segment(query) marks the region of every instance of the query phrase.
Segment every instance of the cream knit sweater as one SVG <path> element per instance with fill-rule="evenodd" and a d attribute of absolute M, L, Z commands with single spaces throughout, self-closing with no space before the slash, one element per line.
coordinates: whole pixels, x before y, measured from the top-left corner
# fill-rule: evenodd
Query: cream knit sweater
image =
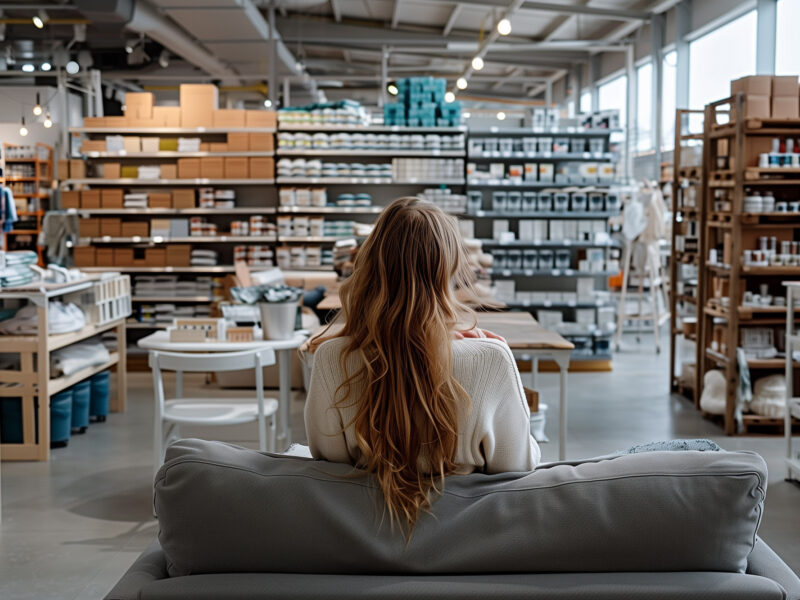
<path fill-rule="evenodd" d="M 529 411 L 514 358 L 508 346 L 502 341 L 491 339 L 453 340 L 453 374 L 470 397 L 470 404 L 459 414 L 458 429 L 459 433 L 455 461 L 460 467 L 458 472 L 465 474 L 475 470 L 491 473 L 532 470 L 540 461 L 540 450 L 535 440 L 530 436 Z M 305 409 L 306 434 L 312 455 L 316 458 L 357 465 L 361 462 L 361 453 L 356 442 L 352 426 L 345 427 L 355 415 L 355 407 L 351 401 L 333 407 L 335 391 L 345 378 L 340 365 L 340 354 L 346 343 L 346 338 L 335 338 L 321 344 L 314 354 L 312 374 Z M 358 367 L 358 356 L 352 355 L 348 358 L 347 371 L 353 374 Z M 351 392 L 352 398 L 358 398 L 363 390 L 363 384 L 354 383 Z"/>

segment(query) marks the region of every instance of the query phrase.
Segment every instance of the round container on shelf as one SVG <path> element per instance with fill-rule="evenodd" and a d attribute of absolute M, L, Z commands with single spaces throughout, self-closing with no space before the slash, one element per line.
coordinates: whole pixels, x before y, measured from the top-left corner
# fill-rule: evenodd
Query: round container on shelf
<path fill-rule="evenodd" d="M 71 431 L 73 395 L 74 385 L 73 387 L 53 395 L 50 398 L 50 447 L 61 447 L 66 446 L 70 438 Z"/>
<path fill-rule="evenodd" d="M 264 340 L 281 340 L 290 339 L 293 335 L 298 307 L 297 301 L 290 302 L 259 303 L 263 336 Z"/>
<path fill-rule="evenodd" d="M 72 392 L 72 400 L 71 423 L 72 431 L 78 433 L 85 433 L 88 427 L 89 423 L 90 400 L 91 394 L 91 382 L 87 379 L 76 384 L 70 388 Z"/>
<path fill-rule="evenodd" d="M 107 370 L 96 374 L 90 378 L 90 408 L 89 410 L 90 418 L 94 418 L 98 422 L 104 422 L 109 412 L 110 382 L 110 371 Z"/>

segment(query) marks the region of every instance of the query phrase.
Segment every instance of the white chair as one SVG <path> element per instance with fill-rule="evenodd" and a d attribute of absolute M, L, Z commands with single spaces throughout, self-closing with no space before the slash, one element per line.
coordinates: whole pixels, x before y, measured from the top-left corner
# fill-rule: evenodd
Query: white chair
<path fill-rule="evenodd" d="M 149 364 L 153 374 L 155 402 L 155 421 L 154 440 L 156 471 L 163 462 L 166 448 L 173 441 L 179 438 L 178 428 L 180 424 L 195 425 L 233 425 L 254 422 L 258 423 L 259 447 L 261 451 L 275 451 L 277 400 L 264 398 L 263 383 L 263 367 L 275 365 L 275 354 L 271 348 L 227 353 L 200 354 L 151 351 L 149 355 Z M 239 371 L 244 369 L 255 369 L 256 391 L 255 401 L 231 403 L 222 398 L 182 398 L 182 373 L 187 372 L 202 372 Z M 165 399 L 163 370 L 176 372 L 176 398 Z M 267 439 L 267 419 L 269 419 L 269 443 Z"/>

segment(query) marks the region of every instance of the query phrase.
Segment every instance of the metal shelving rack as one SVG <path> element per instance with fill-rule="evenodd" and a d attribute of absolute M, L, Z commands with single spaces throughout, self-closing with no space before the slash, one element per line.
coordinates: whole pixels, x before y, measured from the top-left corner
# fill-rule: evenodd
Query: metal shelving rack
<path fill-rule="evenodd" d="M 743 252 L 753 247 L 760 236 L 794 239 L 800 227 L 796 213 L 744 212 L 745 188 L 780 192 L 788 186 L 800 186 L 797 168 L 757 168 L 760 153 L 769 152 L 771 138 L 783 136 L 796 137 L 800 134 L 800 119 L 755 119 L 736 116 L 745 114 L 745 96 L 740 93 L 706 105 L 704 117 L 704 169 L 707 180 L 703 199 L 705 206 L 705 226 L 701 244 L 700 267 L 703 271 L 699 298 L 703 306 L 700 337 L 702 360 L 698 361 L 698 398 L 701 393 L 703 377 L 709 369 L 719 368 L 725 371 L 726 387 L 725 433 L 729 435 L 737 433 L 735 418 L 739 377 L 737 354 L 741 330 L 751 327 L 776 327 L 790 320 L 785 306 L 745 306 L 742 301 L 748 285 L 768 284 L 773 294 L 780 291 L 783 279 L 800 277 L 800 266 L 747 267 L 743 263 Z M 784 428 L 786 424 L 797 425 L 800 421 L 790 416 L 785 419 L 744 413 L 742 420 L 745 432 L 754 427 Z M 787 367 L 781 358 L 747 360 L 752 382 L 765 373 L 778 372 Z M 727 233 L 729 262 L 723 265 L 725 252 L 719 252 L 718 264 L 709 262 L 709 249 L 724 245 Z M 792 312 L 797 323 L 799 309 L 795 307 Z M 725 341 L 724 350 L 719 343 L 720 336 Z M 724 293 L 714 294 L 715 285 Z"/>
<path fill-rule="evenodd" d="M 574 291 L 576 277 L 594 278 L 596 289 L 607 289 L 608 270 L 580 272 L 577 268 L 578 252 L 592 248 L 604 249 L 607 254 L 622 247 L 617 241 L 577 241 L 560 239 L 535 241 L 516 239 L 507 243 L 488 238 L 494 219 L 505 219 L 517 224 L 522 219 L 537 219 L 551 222 L 555 220 L 605 221 L 605 231 L 609 232 L 609 218 L 620 215 L 618 211 L 500 211 L 489 209 L 492 191 L 531 191 L 554 190 L 589 186 L 599 192 L 609 192 L 616 184 L 615 180 L 588 184 L 482 178 L 467 172 L 467 192 L 482 192 L 480 209 L 473 209 L 463 217 L 475 220 L 476 235 L 488 249 L 550 248 L 570 250 L 573 268 L 566 269 L 493 269 L 488 272 L 493 280 L 514 279 L 516 289 L 520 284 L 530 286 L 535 290 Z M 611 135 L 619 130 L 599 129 L 508 129 L 492 128 L 484 131 L 470 131 L 468 159 L 471 163 L 549 163 L 556 169 L 558 164 L 569 162 L 617 162 L 618 154 L 612 148 Z M 603 138 L 603 152 L 557 152 L 493 151 L 479 150 L 475 139 L 536 137 L 588 138 Z M 611 358 L 610 339 L 614 332 L 600 332 L 595 328 L 588 328 L 581 334 L 564 332 L 564 336 L 573 341 L 592 339 L 593 351 L 588 355 L 585 349 L 574 353 L 571 365 L 572 370 L 611 370 Z M 508 308 L 529 310 L 535 314 L 540 309 L 554 309 L 570 313 L 578 309 L 594 309 L 596 324 L 599 309 L 615 307 L 615 303 L 610 299 L 606 301 L 569 300 L 565 301 L 506 301 Z M 597 349 L 596 345 L 606 339 L 608 348 Z"/>
<path fill-rule="evenodd" d="M 676 114 L 674 156 L 672 186 L 672 213 L 669 298 L 670 330 L 670 391 L 694 398 L 695 405 L 699 407 L 699 395 L 693 392 L 699 388 L 696 377 L 701 357 L 701 346 L 698 342 L 700 325 L 698 296 L 702 287 L 699 280 L 702 276 L 700 242 L 705 224 L 705 203 L 703 197 L 705 186 L 703 163 L 696 165 L 684 165 L 684 148 L 702 144 L 703 132 L 692 131 L 693 117 L 702 117 L 703 109 L 677 109 Z M 681 336 L 695 345 L 695 376 L 690 387 L 685 385 L 676 371 L 678 356 L 678 344 Z M 684 316 L 695 316 L 697 320 L 694 334 L 685 335 L 682 321 Z M 697 271 L 694 283 L 685 277 L 683 271 L 691 264 Z M 693 227 L 696 241 L 692 243 L 690 234 Z M 690 293 L 691 286 L 695 291 L 694 295 Z M 682 244 L 677 243 L 682 237 Z"/>
<path fill-rule="evenodd" d="M 236 189 L 236 208 L 87 208 L 69 209 L 83 218 L 120 217 L 123 221 L 198 217 L 221 218 L 220 226 L 231 220 L 246 220 L 258 214 L 273 222 L 276 213 L 277 199 L 274 178 L 160 178 L 156 179 L 126 178 L 83 177 L 65 179 L 60 183 L 73 189 L 118 187 L 138 191 L 147 190 L 160 191 L 166 188 L 211 187 Z M 81 239 L 79 243 L 109 247 L 150 247 L 168 244 L 191 244 L 201 248 L 216 249 L 220 255 L 220 265 L 208 267 L 181 266 L 149 267 L 83 267 L 85 272 L 100 272 L 117 271 L 134 274 L 178 275 L 182 278 L 219 277 L 233 273 L 233 245 L 270 245 L 273 250 L 277 240 L 276 235 L 246 236 L 221 233 L 215 236 L 193 236 L 173 238 L 145 236 L 123 237 L 102 236 Z M 245 133 L 274 134 L 276 129 L 272 127 L 228 127 L 224 128 L 204 127 L 193 128 L 177 127 L 77 127 L 69 129 L 72 134 L 82 134 L 92 138 L 102 138 L 109 135 L 155 136 L 174 137 L 184 136 L 199 137 L 205 142 L 224 140 L 228 133 Z M 139 152 L 114 152 L 89 150 L 72 157 L 102 164 L 109 161 L 134 164 L 173 163 L 176 159 L 216 157 L 243 158 L 274 157 L 274 150 L 264 150 L 217 152 L 205 151 L 191 152 L 169 151 Z M 135 307 L 156 302 L 140 297 L 134 297 Z M 157 329 L 156 324 L 136 323 L 136 329 Z M 216 301 L 212 298 L 193 302 L 206 305 Z"/>

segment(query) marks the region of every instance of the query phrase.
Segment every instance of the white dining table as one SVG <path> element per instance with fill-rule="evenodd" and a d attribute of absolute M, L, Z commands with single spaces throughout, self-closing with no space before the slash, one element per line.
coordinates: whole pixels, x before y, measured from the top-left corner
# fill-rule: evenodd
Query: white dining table
<path fill-rule="evenodd" d="M 278 441 L 282 443 L 284 449 L 291 445 L 291 368 L 292 352 L 297 350 L 308 338 L 310 332 L 303 330 L 296 330 L 292 338 L 284 340 L 262 340 L 261 333 L 257 328 L 254 340 L 245 342 L 231 342 L 223 340 L 209 340 L 201 342 L 170 342 L 168 330 L 157 331 L 138 340 L 138 346 L 149 351 L 184 352 L 200 353 L 233 352 L 269 348 L 273 349 L 276 354 L 279 373 L 279 424 Z M 180 397 L 182 393 L 182 383 L 179 376 L 176 381 L 176 394 Z"/>

